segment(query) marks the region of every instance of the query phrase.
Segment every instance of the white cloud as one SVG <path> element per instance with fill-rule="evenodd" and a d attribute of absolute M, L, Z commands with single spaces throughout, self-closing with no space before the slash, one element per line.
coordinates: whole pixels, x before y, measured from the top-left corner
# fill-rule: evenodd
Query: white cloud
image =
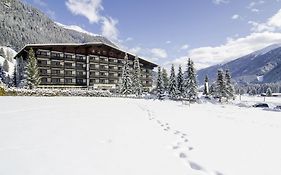
<path fill-rule="evenodd" d="M 241 17 L 237 14 L 234 14 L 231 18 L 234 20 L 239 19 Z"/>
<path fill-rule="evenodd" d="M 257 6 L 264 4 L 266 2 L 263 0 L 257 0 L 259 1 L 254 1 L 250 2 L 248 6 L 247 7 L 247 8 L 252 9 L 256 7 Z"/>
<path fill-rule="evenodd" d="M 102 0 L 67 0 L 66 3 L 67 8 L 75 15 L 81 15 L 85 17 L 89 20 L 90 23 L 98 23 L 101 18 L 100 13 L 101 10 L 103 10 L 103 8 L 101 4 L 102 2 Z"/>
<path fill-rule="evenodd" d="M 190 47 L 189 46 L 188 44 L 183 44 L 185 45 L 181 46 L 180 50 L 186 50 Z"/>
<path fill-rule="evenodd" d="M 196 68 L 199 69 L 235 59 L 245 55 L 268 46 L 272 44 L 281 43 L 281 33 L 267 32 L 260 33 L 253 33 L 245 37 L 234 39 L 230 39 L 224 44 L 219 46 L 213 47 L 202 47 L 190 50 L 186 57 L 178 58 L 170 62 L 164 63 L 167 65 L 173 64 L 178 65 L 180 64 L 185 65 L 186 63 L 186 59 L 190 57 L 195 63 Z"/>
<path fill-rule="evenodd" d="M 117 41 L 118 39 L 119 32 L 116 26 L 118 24 L 118 20 L 116 20 L 110 17 L 108 18 L 104 17 L 102 20 L 102 35 L 110 39 Z"/>
<path fill-rule="evenodd" d="M 256 13 L 260 12 L 260 10 L 255 8 L 251 9 L 252 12 L 256 12 Z"/>
<path fill-rule="evenodd" d="M 267 22 L 263 23 L 259 23 L 254 21 L 249 21 L 248 23 L 252 25 L 252 26 L 251 30 L 255 32 L 271 31 L 271 32 L 280 30 L 281 28 L 281 8 L 277 13 L 268 19 Z"/>
<path fill-rule="evenodd" d="M 225 3 L 223 4 L 228 3 L 230 2 L 227 0 L 213 0 L 212 2 L 215 4 L 220 5 L 218 4 L 222 4 Z"/>
<path fill-rule="evenodd" d="M 150 50 L 151 53 L 153 57 L 160 58 L 167 58 L 168 55 L 167 54 L 166 50 L 159 48 L 154 48 Z"/>
<path fill-rule="evenodd" d="M 171 44 L 171 41 L 167 40 L 169 41 L 164 42 L 167 44 Z"/>
<path fill-rule="evenodd" d="M 138 46 L 136 47 L 135 47 L 128 49 L 129 52 L 135 54 L 139 54 L 142 49 L 142 48 Z"/>
<path fill-rule="evenodd" d="M 119 31 L 116 26 L 118 24 L 118 20 L 111 17 L 106 17 L 100 14 L 100 13 L 103 9 L 102 4 L 102 0 L 67 0 L 65 4 L 66 4 L 67 8 L 75 15 L 80 15 L 86 17 L 89 21 L 91 23 L 97 23 L 101 24 L 101 31 L 102 35 L 114 41 L 115 42 L 120 42 L 118 38 L 119 34 Z"/>
<path fill-rule="evenodd" d="M 48 5 L 42 0 L 33 0 L 34 3 L 39 5 L 43 7 L 46 7 Z"/>

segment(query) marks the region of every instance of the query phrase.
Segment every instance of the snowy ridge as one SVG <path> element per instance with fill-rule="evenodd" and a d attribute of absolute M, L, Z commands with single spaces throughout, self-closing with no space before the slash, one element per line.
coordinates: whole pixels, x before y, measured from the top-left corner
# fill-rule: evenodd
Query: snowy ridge
<path fill-rule="evenodd" d="M 272 50 L 276 49 L 280 47 L 281 47 L 281 43 L 277 44 L 274 44 L 260 50 L 256 51 L 250 54 L 253 55 L 257 56 L 265 54 L 271 51 Z"/>
<path fill-rule="evenodd" d="M 72 30 L 82 33 L 87 34 L 91 36 L 100 36 L 100 35 L 92 33 L 93 32 L 89 32 L 85 30 L 79 26 L 75 25 L 65 25 L 58 22 L 55 22 L 56 25 L 57 23 L 57 25 L 66 29 Z"/>

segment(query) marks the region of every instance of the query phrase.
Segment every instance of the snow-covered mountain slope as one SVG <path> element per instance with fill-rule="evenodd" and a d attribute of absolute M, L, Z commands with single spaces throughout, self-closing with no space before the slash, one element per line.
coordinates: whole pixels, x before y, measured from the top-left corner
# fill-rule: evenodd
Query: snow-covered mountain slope
<path fill-rule="evenodd" d="M 212 82 L 216 79 L 217 70 L 221 68 L 226 69 L 230 69 L 232 76 L 236 81 L 241 82 L 245 82 L 249 83 L 254 82 L 258 82 L 257 77 L 262 75 L 266 77 L 263 82 L 269 83 L 272 82 L 276 82 L 281 81 L 281 78 L 270 73 L 273 70 L 281 64 L 281 44 L 275 44 L 250 54 L 234 60 L 226 63 L 212 66 L 198 71 L 198 81 L 203 84 L 206 74 Z"/>
<path fill-rule="evenodd" d="M 281 172 L 281 144 L 280 140 L 281 134 L 281 122 L 280 113 L 251 108 L 240 108 L 232 105 L 194 104 L 189 107 L 181 102 L 133 99 L 70 97 L 52 97 L 48 98 L 28 97 L 2 97 L 0 116 L 0 174 L 10 175 L 26 173 L 30 175 L 46 174 L 59 175 L 63 174 L 72 175 L 82 174 L 89 175 L 173 175 L 275 175 Z"/>
<path fill-rule="evenodd" d="M 8 47 L 2 46 L 0 46 L 0 50 L 2 47 L 6 56 L 6 58 L 2 58 L 4 57 L 0 56 L 0 65 L 3 65 L 4 61 L 7 60 L 9 65 L 9 70 L 8 74 L 11 76 L 12 76 L 14 69 L 15 64 L 15 60 L 12 58 L 16 55 L 16 51 L 15 51 L 12 49 Z"/>
<path fill-rule="evenodd" d="M 99 42 L 104 42 L 111 45 L 116 46 L 106 38 L 101 36 L 94 36 L 88 33 L 71 29 L 67 29 L 57 24 L 53 21 L 46 15 L 40 11 L 20 0 L 11 0 L 9 6 L 5 5 L 5 1 L 0 1 L 0 19 L 1 23 L 0 28 L 1 34 L 0 41 L 0 45 L 9 46 L 13 47 L 18 52 L 23 46 L 27 44 L 40 43 L 72 43 Z"/>
<path fill-rule="evenodd" d="M 80 27 L 76 25 L 65 25 L 58 22 L 55 22 L 56 24 L 66 29 L 72 30 L 75 31 L 82 33 L 89 34 L 87 35 L 94 36 L 100 36 L 100 35 L 92 33 L 93 32 L 89 32 Z"/>

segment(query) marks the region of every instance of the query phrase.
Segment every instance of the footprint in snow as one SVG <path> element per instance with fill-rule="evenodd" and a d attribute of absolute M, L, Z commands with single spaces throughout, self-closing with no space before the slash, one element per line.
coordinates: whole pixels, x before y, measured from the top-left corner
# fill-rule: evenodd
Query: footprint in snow
<path fill-rule="evenodd" d="M 189 161 L 190 166 L 192 169 L 201 171 L 205 171 L 205 169 L 203 167 L 196 163 L 191 161 Z"/>
<path fill-rule="evenodd" d="M 185 153 L 181 152 L 179 155 L 179 157 L 183 159 L 188 157 L 187 156 Z"/>

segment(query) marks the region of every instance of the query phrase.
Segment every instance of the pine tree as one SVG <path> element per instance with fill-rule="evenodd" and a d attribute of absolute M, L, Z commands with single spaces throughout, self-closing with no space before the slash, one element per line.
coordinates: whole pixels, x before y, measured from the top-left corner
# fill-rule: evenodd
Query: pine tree
<path fill-rule="evenodd" d="M 121 83 L 121 88 L 120 93 L 126 95 L 131 94 L 132 92 L 132 84 L 131 73 L 129 65 L 128 57 L 127 52 L 125 55 L 123 68 L 122 72 Z"/>
<path fill-rule="evenodd" d="M 185 85 L 185 98 L 186 96 L 189 100 L 190 101 L 192 99 L 196 99 L 197 97 L 197 86 L 196 75 L 193 61 L 189 58 L 188 61 L 186 74 Z"/>
<path fill-rule="evenodd" d="M 37 63 L 33 49 L 32 48 L 29 50 L 28 57 L 28 61 L 26 70 L 27 84 L 29 89 L 32 89 L 37 87 L 40 83 L 41 82 L 40 79 Z"/>
<path fill-rule="evenodd" d="M 3 48 L 0 48 L 0 56 L 4 58 L 6 58 L 6 56 Z"/>
<path fill-rule="evenodd" d="M 235 91 L 233 86 L 231 82 L 231 76 L 229 70 L 226 70 L 225 75 L 225 84 L 226 82 L 225 87 L 226 91 L 227 99 L 232 99 L 230 98 L 234 99 L 234 93 Z"/>
<path fill-rule="evenodd" d="M 9 72 L 9 64 L 7 60 L 5 58 L 5 61 L 3 63 L 3 69 L 5 72 Z"/>
<path fill-rule="evenodd" d="M 163 100 L 165 95 L 164 93 L 165 93 L 164 87 L 163 76 L 162 78 L 163 74 L 161 72 L 161 67 L 158 67 L 158 73 L 157 84 L 156 88 L 157 92 L 157 97 L 159 100 Z"/>
<path fill-rule="evenodd" d="M 209 89 L 209 82 L 207 74 L 205 77 L 205 81 L 204 86 L 203 95 L 205 95 L 205 97 L 208 97 L 210 92 Z"/>
<path fill-rule="evenodd" d="M 272 91 L 270 87 L 268 87 L 266 91 L 266 96 L 271 97 L 272 95 Z"/>
<path fill-rule="evenodd" d="M 17 76 L 17 69 L 16 71 L 17 67 L 15 64 L 14 69 L 12 80 L 12 85 L 13 87 L 17 87 L 17 78 L 16 80 Z"/>
<path fill-rule="evenodd" d="M 184 80 L 181 66 L 179 66 L 177 77 L 177 85 L 178 95 L 179 97 L 183 97 L 184 95 Z"/>
<path fill-rule="evenodd" d="M 1 83 L 5 84 L 6 80 L 6 74 L 3 69 L 2 65 L 0 63 L 0 85 Z"/>
<path fill-rule="evenodd" d="M 177 96 L 177 85 L 175 72 L 174 67 L 174 65 L 172 65 L 171 68 L 171 72 L 169 80 L 169 90 L 168 88 L 169 95 L 171 99 L 175 99 Z"/>
<path fill-rule="evenodd" d="M 226 85 L 223 73 L 223 71 L 219 69 L 217 74 L 216 89 L 216 93 L 215 93 L 218 98 L 219 98 L 219 102 L 222 102 L 222 98 L 225 97 L 226 97 L 226 90 L 225 83 Z"/>
<path fill-rule="evenodd" d="M 21 87 L 21 88 L 26 86 L 26 65 L 22 57 L 20 57 L 16 59 L 16 67 L 15 71 L 16 69 L 15 73 L 16 71 L 15 84 L 16 82 L 15 86 L 17 87 Z"/>
<path fill-rule="evenodd" d="M 133 92 L 138 96 L 142 94 L 143 92 L 143 88 L 141 80 L 141 71 L 140 67 L 139 60 L 138 56 L 135 56 L 133 68 L 133 75 L 132 80 Z"/>
<path fill-rule="evenodd" d="M 169 80 L 167 72 L 165 68 L 162 68 L 162 74 L 164 86 L 165 91 L 167 91 L 168 90 Z"/>

